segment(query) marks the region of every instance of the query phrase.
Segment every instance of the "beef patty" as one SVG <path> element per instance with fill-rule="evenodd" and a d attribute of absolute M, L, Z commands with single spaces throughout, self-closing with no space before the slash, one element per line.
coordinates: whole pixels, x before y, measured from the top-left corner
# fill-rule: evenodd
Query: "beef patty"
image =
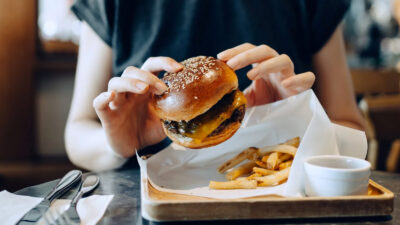
<path fill-rule="evenodd" d="M 169 132 L 177 134 L 194 133 L 196 129 L 202 122 L 214 117 L 225 111 L 231 105 L 234 100 L 234 92 L 226 95 L 215 105 L 211 109 L 205 113 L 189 121 L 174 121 L 164 120 L 163 122 L 165 127 Z M 208 135 L 208 137 L 216 135 L 223 130 L 229 124 L 233 122 L 241 122 L 244 116 L 245 112 L 245 104 L 235 109 L 232 114 L 230 118 L 221 123 L 212 133 Z"/>

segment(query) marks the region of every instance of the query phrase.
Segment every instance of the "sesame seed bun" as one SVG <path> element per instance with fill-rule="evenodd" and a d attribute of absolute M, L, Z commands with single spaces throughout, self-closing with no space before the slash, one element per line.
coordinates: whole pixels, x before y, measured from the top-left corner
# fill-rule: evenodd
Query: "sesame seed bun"
<path fill-rule="evenodd" d="M 185 67 L 182 71 L 175 73 L 166 73 L 162 79 L 166 83 L 169 88 L 165 93 L 159 96 L 155 94 L 153 103 L 156 114 L 163 120 L 188 121 L 207 111 L 221 99 L 226 94 L 238 88 L 238 80 L 234 71 L 223 62 L 212 57 L 198 56 L 186 60 L 180 63 Z"/>
<path fill-rule="evenodd" d="M 198 56 L 186 60 L 180 63 L 184 66 L 184 70 L 174 73 L 166 73 L 162 79 L 168 85 L 168 90 L 161 95 L 153 95 L 152 100 L 152 105 L 155 112 L 162 121 L 165 133 L 175 142 L 185 147 L 197 149 L 212 146 L 220 143 L 231 137 L 239 128 L 245 112 L 245 107 L 246 101 L 244 95 L 238 89 L 238 80 L 234 71 L 223 62 L 212 57 Z"/>

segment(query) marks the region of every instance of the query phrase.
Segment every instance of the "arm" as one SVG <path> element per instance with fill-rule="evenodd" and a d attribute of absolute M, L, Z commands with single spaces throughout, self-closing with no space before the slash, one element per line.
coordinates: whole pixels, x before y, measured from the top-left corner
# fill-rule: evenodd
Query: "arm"
<path fill-rule="evenodd" d="M 112 60 L 112 52 L 110 47 L 104 43 L 86 23 L 84 23 L 81 36 L 78 61 L 72 103 L 66 127 L 65 138 L 66 147 L 69 158 L 75 165 L 91 170 L 101 170 L 115 168 L 120 166 L 127 160 L 112 152 L 106 140 L 105 134 L 94 110 L 92 106 L 93 99 L 107 88 L 107 83 L 111 76 Z"/>
<path fill-rule="evenodd" d="M 346 58 L 341 25 L 335 31 L 332 36 L 322 49 L 313 56 L 313 64 L 314 70 L 317 75 L 315 83 L 315 90 L 318 97 L 325 109 L 328 115 L 333 122 L 346 126 L 362 130 L 364 129 L 364 123 L 361 115 L 358 110 L 355 100 L 350 72 L 346 62 Z"/>
<path fill-rule="evenodd" d="M 73 98 L 65 134 L 65 139 L 68 156 L 72 162 L 78 166 L 91 170 L 104 170 L 116 168 L 122 165 L 128 157 L 133 157 L 137 149 L 157 143 L 165 137 L 159 118 L 154 113 L 149 105 L 151 94 L 161 94 L 168 88 L 155 74 L 161 71 L 175 72 L 182 69 L 182 65 L 167 57 L 152 57 L 146 60 L 140 69 L 132 66 L 126 68 L 121 77 L 115 77 L 111 79 L 112 67 L 112 49 L 106 45 L 88 25 L 84 23 L 80 43 L 79 54 Z"/>

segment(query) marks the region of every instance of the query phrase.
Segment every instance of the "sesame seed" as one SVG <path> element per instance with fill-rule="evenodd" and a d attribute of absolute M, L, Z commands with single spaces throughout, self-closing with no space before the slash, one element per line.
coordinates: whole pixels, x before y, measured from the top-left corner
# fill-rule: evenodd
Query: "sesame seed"
<path fill-rule="evenodd" d="M 212 57 L 199 56 L 197 57 L 190 58 L 180 63 L 185 67 L 182 71 L 175 73 L 166 73 L 163 78 L 163 81 L 168 84 L 170 90 L 178 91 L 184 89 L 196 80 L 198 80 L 204 75 L 216 66 L 216 59 Z"/>

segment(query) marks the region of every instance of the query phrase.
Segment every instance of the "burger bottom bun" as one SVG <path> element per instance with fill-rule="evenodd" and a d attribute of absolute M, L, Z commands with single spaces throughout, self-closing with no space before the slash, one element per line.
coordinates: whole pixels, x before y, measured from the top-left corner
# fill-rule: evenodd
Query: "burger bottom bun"
<path fill-rule="evenodd" d="M 191 138 L 182 136 L 181 134 L 177 134 L 170 132 L 163 126 L 164 131 L 169 138 L 174 142 L 185 147 L 193 149 L 197 149 L 204 148 L 216 145 L 223 142 L 228 139 L 235 134 L 235 132 L 239 129 L 241 125 L 240 121 L 234 121 L 226 125 L 224 129 L 217 134 L 210 136 L 207 137 L 199 143 L 195 143 L 197 142 Z"/>

